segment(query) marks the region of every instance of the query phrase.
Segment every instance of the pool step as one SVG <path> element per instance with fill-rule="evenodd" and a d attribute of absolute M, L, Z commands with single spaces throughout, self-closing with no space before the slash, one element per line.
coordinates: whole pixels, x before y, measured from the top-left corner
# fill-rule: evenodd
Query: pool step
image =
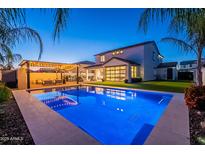
<path fill-rule="evenodd" d="M 144 144 L 144 143 L 154 127 L 154 125 L 148 124 L 144 124 L 140 130 L 139 130 L 137 134 L 133 140 L 131 144 L 134 145 L 140 145 Z"/>

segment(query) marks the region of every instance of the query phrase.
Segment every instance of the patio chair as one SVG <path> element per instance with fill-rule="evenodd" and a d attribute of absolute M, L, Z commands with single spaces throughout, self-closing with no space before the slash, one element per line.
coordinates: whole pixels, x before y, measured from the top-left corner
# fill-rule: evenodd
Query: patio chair
<path fill-rule="evenodd" d="M 43 83 L 43 85 L 53 85 L 53 81 L 51 80 L 44 80 Z"/>
<path fill-rule="evenodd" d="M 61 80 L 55 80 L 55 84 L 63 84 L 63 81 Z"/>
<path fill-rule="evenodd" d="M 42 84 L 44 82 L 41 80 L 36 80 L 36 84 Z"/>

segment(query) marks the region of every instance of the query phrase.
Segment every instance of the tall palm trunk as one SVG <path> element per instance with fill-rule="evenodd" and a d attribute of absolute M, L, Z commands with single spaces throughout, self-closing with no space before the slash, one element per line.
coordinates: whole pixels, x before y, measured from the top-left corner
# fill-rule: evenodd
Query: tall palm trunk
<path fill-rule="evenodd" d="M 197 62 L 197 74 L 198 86 L 203 86 L 202 75 L 202 70 L 201 72 L 202 66 L 202 59 L 201 61 L 202 55 L 202 49 L 200 46 L 198 49 L 198 55 L 197 59 L 198 57 Z"/>

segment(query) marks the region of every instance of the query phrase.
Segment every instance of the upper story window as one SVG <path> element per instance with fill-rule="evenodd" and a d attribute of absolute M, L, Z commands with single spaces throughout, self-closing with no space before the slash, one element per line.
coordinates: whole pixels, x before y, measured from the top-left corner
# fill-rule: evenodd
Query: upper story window
<path fill-rule="evenodd" d="M 101 62 L 105 62 L 105 56 L 103 54 L 101 57 L 100 55 L 100 60 Z"/>
<path fill-rule="evenodd" d="M 123 50 L 120 50 L 112 52 L 112 55 L 118 55 L 124 53 L 124 51 Z"/>

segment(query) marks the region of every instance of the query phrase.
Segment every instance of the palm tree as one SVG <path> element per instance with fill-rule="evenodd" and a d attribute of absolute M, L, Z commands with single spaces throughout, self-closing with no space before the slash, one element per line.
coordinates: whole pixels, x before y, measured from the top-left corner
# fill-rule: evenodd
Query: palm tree
<path fill-rule="evenodd" d="M 162 39 L 163 42 L 171 42 L 179 46 L 181 50 L 189 52 L 190 51 L 196 53 L 197 57 L 197 83 L 200 87 L 201 86 L 203 85 L 202 78 L 202 70 L 201 72 L 202 64 L 202 60 L 203 50 L 205 47 L 205 15 L 205 9 L 146 9 L 141 16 L 141 18 L 139 23 L 139 27 L 143 29 L 145 33 L 147 30 L 148 24 L 150 20 L 154 20 L 161 21 L 162 24 L 165 20 L 170 20 L 169 30 L 175 33 L 176 34 L 180 32 L 185 33 L 186 33 L 186 38 L 183 40 L 171 37 L 167 37 Z"/>
<path fill-rule="evenodd" d="M 19 54 L 13 54 L 12 52 L 3 56 L 3 61 L 1 61 L 2 65 L 1 63 L 0 66 L 2 66 L 4 69 L 9 70 L 13 69 L 14 67 L 14 63 L 16 63 L 22 60 L 22 56 Z"/>
<path fill-rule="evenodd" d="M 21 26 L 21 27 L 17 25 L 17 20 L 19 25 L 20 24 L 23 22 L 20 16 L 23 13 L 20 11 L 16 11 L 20 13 L 16 13 L 15 9 L 13 11 L 9 9 L 5 10 L 4 9 L 0 9 L 0 52 L 0 58 L 1 62 L 3 59 L 3 55 L 8 55 L 12 56 L 11 52 L 13 48 L 14 47 L 19 43 L 23 43 L 27 40 L 34 40 L 39 43 L 40 52 L 39 55 L 38 59 L 40 59 L 43 51 L 43 45 L 42 40 L 38 32 L 26 26 Z"/>
<path fill-rule="evenodd" d="M 32 40 L 36 41 L 39 45 L 39 50 L 40 50 L 38 58 L 38 60 L 40 60 L 42 55 L 43 49 L 43 43 L 41 38 L 37 31 L 34 30 L 28 27 L 18 27 L 14 28 L 6 27 L 2 28 L 2 26 L 0 26 L 0 52 L 5 54 L 6 52 L 8 55 L 11 50 L 12 52 L 12 48 L 16 46 L 16 45 L 20 43 L 24 43 L 27 40 Z M 0 57 L 2 57 L 1 55 Z"/>
<path fill-rule="evenodd" d="M 40 52 L 38 58 L 38 60 L 40 60 L 42 55 L 43 49 L 43 45 L 42 40 L 38 32 L 24 25 L 26 25 L 26 13 L 25 9 L 22 9 L 10 8 L 8 9 L 0 9 L 0 50 L 6 52 L 16 45 L 16 43 L 24 42 L 26 40 L 34 40 L 38 42 L 39 44 Z M 54 41 L 58 38 L 58 40 L 60 36 L 60 32 L 64 30 L 65 29 L 67 25 L 68 15 L 68 9 L 60 8 L 56 9 L 46 9 L 46 11 L 51 10 L 51 13 L 53 13 L 54 29 L 53 33 L 53 37 Z M 43 13 L 44 11 L 45 13 L 45 9 L 41 9 Z M 0 58 L 2 58 L 1 54 Z"/>
<path fill-rule="evenodd" d="M 60 37 L 60 34 L 67 26 L 69 11 L 69 9 L 67 8 L 57 8 L 55 9 L 40 9 L 42 13 L 51 13 L 53 16 L 53 26 L 54 24 L 53 31 L 53 38 L 55 42 L 55 39 Z M 0 18 L 4 23 L 8 23 L 10 25 L 21 25 L 26 23 L 26 13 L 25 9 L 13 8 L 11 8 L 3 9 L 1 7 L 0 12 Z"/>
<path fill-rule="evenodd" d="M 161 23 L 162 24 L 166 21 L 168 21 L 174 17 L 181 17 L 177 19 L 179 20 L 177 21 L 182 22 L 184 16 L 189 18 L 193 12 L 194 13 L 200 15 L 205 15 L 205 9 L 203 8 L 188 8 L 184 9 L 180 8 L 160 8 L 162 9 L 156 8 L 151 8 L 149 9 L 145 9 L 142 13 L 140 17 L 140 19 L 138 25 L 139 29 L 144 29 L 142 30 L 146 33 L 148 29 L 148 24 L 149 26 L 151 22 L 155 22 L 156 21 Z"/>

